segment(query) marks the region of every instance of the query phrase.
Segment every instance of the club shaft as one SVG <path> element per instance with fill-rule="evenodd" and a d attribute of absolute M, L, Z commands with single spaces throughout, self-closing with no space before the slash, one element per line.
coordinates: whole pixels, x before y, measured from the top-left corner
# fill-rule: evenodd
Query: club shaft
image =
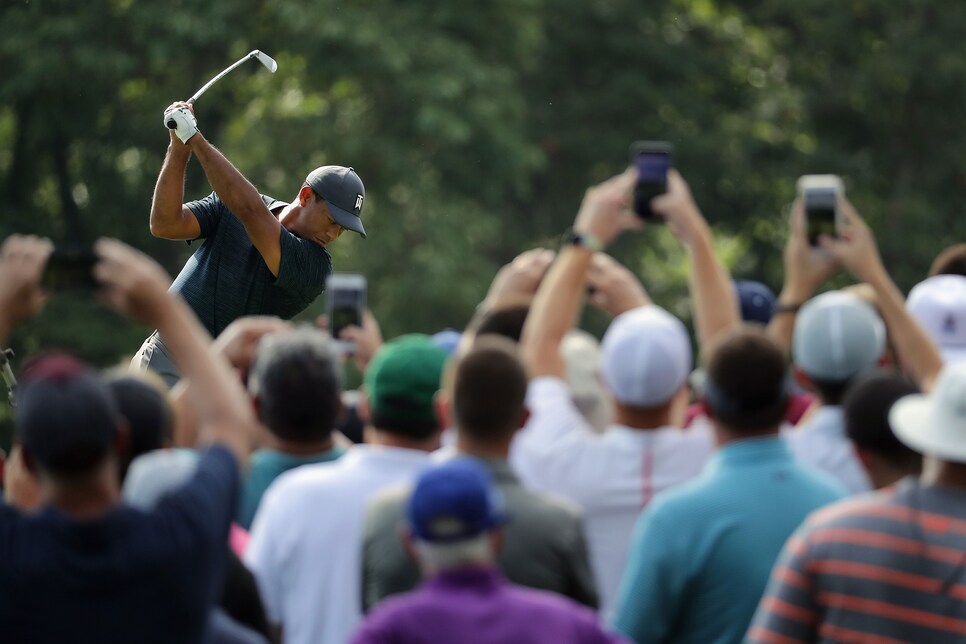
<path fill-rule="evenodd" d="M 210 80 L 195 93 L 187 102 L 191 105 L 215 83 L 229 73 L 249 59 L 257 56 L 257 50 L 249 53 L 222 71 Z"/>

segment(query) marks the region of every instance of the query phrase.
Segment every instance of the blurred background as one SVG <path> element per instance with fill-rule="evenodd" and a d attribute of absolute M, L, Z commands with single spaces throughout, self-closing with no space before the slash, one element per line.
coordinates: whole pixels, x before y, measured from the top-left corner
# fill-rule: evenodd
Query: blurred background
<path fill-rule="evenodd" d="M 114 235 L 153 255 L 174 276 L 192 250 L 187 244 L 153 239 L 147 230 L 151 194 L 169 138 L 160 116 L 169 103 L 185 99 L 217 72 L 254 48 L 277 59 L 277 74 L 249 62 L 208 90 L 195 107 L 201 131 L 265 194 L 292 201 L 309 169 L 325 164 L 353 165 L 365 182 L 367 241 L 347 234 L 332 246 L 336 271 L 360 271 L 369 278 L 369 301 L 386 335 L 464 326 L 499 266 L 532 245 L 557 246 L 587 187 L 623 169 L 632 140 L 663 139 L 675 144 L 675 164 L 688 180 L 734 275 L 781 287 L 781 254 L 796 177 L 808 173 L 840 173 L 852 202 L 876 230 L 886 263 L 904 290 L 925 276 L 933 256 L 966 233 L 960 210 L 966 191 L 966 38 L 966 3 L 942 2 L 733 0 L 492 0 L 480 3 L 424 0 L 350 2 L 291 0 L 253 1 L 7 0 L 0 8 L 0 238 L 14 232 L 48 235 L 58 243 Z M 150 330 L 133 326 L 100 307 L 87 294 L 55 295 L 42 316 L 12 339 L 18 362 L 41 346 L 67 347 L 103 367 L 133 354 Z M 657 302 L 688 318 L 683 252 L 658 225 L 622 239 L 611 251 L 639 274 Z M 186 201 L 211 192 L 197 162 L 189 163 Z M 605 322 L 589 313 L 584 325 L 598 333 Z M 309 320 L 323 310 L 322 297 L 302 316 Z M 0 427 L 9 427 L 9 408 L 0 405 Z"/>

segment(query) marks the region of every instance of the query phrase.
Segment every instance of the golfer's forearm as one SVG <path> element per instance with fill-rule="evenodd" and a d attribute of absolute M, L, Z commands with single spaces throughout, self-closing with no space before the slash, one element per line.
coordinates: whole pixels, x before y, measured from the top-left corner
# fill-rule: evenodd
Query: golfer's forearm
<path fill-rule="evenodd" d="M 150 216 L 150 229 L 153 236 L 164 237 L 180 226 L 183 210 L 183 204 L 186 166 L 191 153 L 188 147 L 173 143 L 169 146 L 153 195 Z"/>
<path fill-rule="evenodd" d="M 265 215 L 268 211 L 257 190 L 231 162 L 199 133 L 189 140 L 191 148 L 202 167 L 214 191 L 234 215 L 239 218 L 246 227 Z"/>

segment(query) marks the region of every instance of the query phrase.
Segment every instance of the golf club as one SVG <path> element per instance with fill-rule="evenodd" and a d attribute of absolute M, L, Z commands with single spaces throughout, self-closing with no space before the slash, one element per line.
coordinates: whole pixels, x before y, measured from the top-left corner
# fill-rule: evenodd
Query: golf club
<path fill-rule="evenodd" d="M 198 90 L 192 97 L 186 101 L 190 104 L 194 104 L 198 98 L 206 92 L 211 86 L 230 72 L 249 59 L 255 58 L 271 72 L 274 73 L 277 69 L 277 64 L 275 60 L 260 50 L 253 50 L 237 61 L 219 73 Z M 171 129 L 175 129 L 177 125 L 173 119 L 167 122 L 167 126 Z"/>

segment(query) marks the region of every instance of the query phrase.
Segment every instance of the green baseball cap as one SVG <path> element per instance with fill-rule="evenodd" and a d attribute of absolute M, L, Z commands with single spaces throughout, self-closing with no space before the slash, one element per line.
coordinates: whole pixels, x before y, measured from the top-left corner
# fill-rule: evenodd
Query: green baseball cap
<path fill-rule="evenodd" d="M 447 359 L 445 351 L 434 344 L 429 336 L 421 334 L 408 334 L 397 338 L 385 344 L 376 354 L 368 366 L 364 378 L 365 385 L 370 407 L 374 414 L 404 422 L 437 422 L 434 406 L 434 396 L 439 389 L 444 365 Z"/>

